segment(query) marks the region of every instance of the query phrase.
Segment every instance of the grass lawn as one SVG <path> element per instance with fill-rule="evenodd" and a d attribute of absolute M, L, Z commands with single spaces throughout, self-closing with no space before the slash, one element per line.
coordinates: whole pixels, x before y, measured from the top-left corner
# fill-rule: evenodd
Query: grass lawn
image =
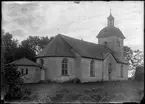
<path fill-rule="evenodd" d="M 37 84 L 27 84 L 22 87 L 30 88 L 33 89 L 31 90 L 37 94 L 37 96 L 34 100 L 33 98 L 34 101 L 43 102 L 129 102 L 140 102 L 143 96 L 144 92 L 144 81 L 140 82 L 128 80 L 129 81 L 123 81 L 105 82 L 87 83 L 82 84 L 64 83 L 55 83 Z"/>

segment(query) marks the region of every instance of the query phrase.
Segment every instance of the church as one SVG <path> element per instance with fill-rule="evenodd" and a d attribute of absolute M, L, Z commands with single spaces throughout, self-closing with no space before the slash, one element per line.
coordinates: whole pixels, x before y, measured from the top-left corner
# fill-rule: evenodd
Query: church
<path fill-rule="evenodd" d="M 58 82 L 63 82 L 71 80 L 76 78 L 80 80 L 82 83 L 85 82 L 109 81 L 120 80 L 128 80 L 128 66 L 129 68 L 128 62 L 125 61 L 125 58 L 123 54 L 123 46 L 125 37 L 124 36 L 120 29 L 114 26 L 114 18 L 111 13 L 107 19 L 107 26 L 102 29 L 97 35 L 96 37 L 98 40 L 98 44 L 85 41 L 77 39 L 60 34 L 59 34 L 40 52 L 36 58 L 36 60 L 37 64 L 41 65 L 41 80 L 50 80 Z"/>

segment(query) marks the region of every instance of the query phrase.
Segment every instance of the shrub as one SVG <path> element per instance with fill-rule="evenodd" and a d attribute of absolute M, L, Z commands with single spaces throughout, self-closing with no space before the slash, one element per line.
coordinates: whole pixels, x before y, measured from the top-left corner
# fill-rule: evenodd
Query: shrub
<path fill-rule="evenodd" d="M 30 99 L 30 97 L 32 93 L 30 89 L 25 89 L 21 88 L 21 84 L 22 86 L 23 84 L 24 83 L 22 77 L 21 79 L 22 74 L 18 71 L 16 66 L 12 65 L 9 65 L 5 67 L 4 80 L 8 87 L 8 91 L 5 96 L 4 99 L 4 100 L 8 101 L 17 100 L 17 101 L 19 100 L 26 99 Z"/>
<path fill-rule="evenodd" d="M 36 83 L 41 84 L 48 83 L 52 82 L 52 81 L 48 79 L 49 80 L 41 80 L 38 82 Z"/>
<path fill-rule="evenodd" d="M 88 89 L 84 90 L 84 92 L 83 97 L 82 95 L 79 99 L 79 101 L 84 101 L 93 102 L 106 101 L 107 101 L 107 99 L 108 95 L 106 91 L 105 91 L 101 88 L 97 89 L 93 88 L 94 89 Z"/>
<path fill-rule="evenodd" d="M 6 101 L 18 100 L 22 100 L 21 99 L 23 96 L 23 94 L 20 88 L 18 87 L 14 87 L 16 88 L 13 88 L 7 92 L 4 98 Z"/>
<path fill-rule="evenodd" d="M 63 102 L 67 100 L 65 99 L 66 97 L 67 96 L 72 92 L 66 89 L 62 89 L 57 91 L 56 91 L 55 95 L 51 97 L 50 98 L 52 102 L 62 102 L 63 100 Z"/>
<path fill-rule="evenodd" d="M 72 79 L 71 80 L 64 82 L 67 83 L 81 83 L 81 81 L 77 78 Z"/>

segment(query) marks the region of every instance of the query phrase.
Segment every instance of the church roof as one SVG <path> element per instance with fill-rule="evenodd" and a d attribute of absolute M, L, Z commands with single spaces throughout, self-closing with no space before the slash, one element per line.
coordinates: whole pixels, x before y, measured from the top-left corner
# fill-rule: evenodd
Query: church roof
<path fill-rule="evenodd" d="M 8 64 L 12 64 L 20 66 L 40 66 L 38 64 L 24 57 L 24 58 L 19 59 L 14 61 Z"/>
<path fill-rule="evenodd" d="M 95 43 L 88 42 L 81 40 L 73 38 L 63 35 L 60 34 L 58 35 L 49 43 L 48 44 L 38 55 L 37 58 L 40 57 L 75 57 L 75 56 L 71 50 L 72 49 L 74 49 L 81 57 L 88 58 L 96 59 L 100 60 L 104 60 L 106 56 L 110 53 L 112 53 L 113 55 L 113 51 L 112 51 L 108 48 L 103 45 L 99 44 L 95 44 Z M 115 59 L 119 62 L 126 63 L 121 60 L 117 60 L 120 58 L 117 59 L 115 55 L 114 55 Z"/>
<path fill-rule="evenodd" d="M 99 35 L 98 33 L 97 38 L 103 38 L 111 36 L 115 36 L 119 37 L 123 39 L 125 39 L 124 35 L 123 34 L 120 30 L 121 29 L 114 27 L 116 26 L 109 26 L 111 27 L 108 26 L 104 28 L 99 32 Z"/>

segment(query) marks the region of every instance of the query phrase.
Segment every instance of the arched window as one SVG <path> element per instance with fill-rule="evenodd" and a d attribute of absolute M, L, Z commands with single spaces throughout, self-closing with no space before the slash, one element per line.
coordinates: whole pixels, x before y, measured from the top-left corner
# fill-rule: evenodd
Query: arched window
<path fill-rule="evenodd" d="M 121 78 L 123 78 L 123 65 L 121 65 Z"/>
<path fill-rule="evenodd" d="M 94 61 L 93 59 L 90 63 L 90 77 L 94 77 L 95 75 L 95 66 Z"/>
<path fill-rule="evenodd" d="M 68 59 L 66 58 L 65 57 L 62 61 L 62 75 L 68 75 Z"/>
<path fill-rule="evenodd" d="M 40 59 L 40 65 L 43 65 L 44 64 L 44 60 L 42 59 Z"/>
<path fill-rule="evenodd" d="M 113 64 L 109 63 L 108 70 L 109 73 L 113 72 L 112 71 L 112 65 Z"/>
<path fill-rule="evenodd" d="M 24 69 L 22 67 L 21 72 L 22 75 L 24 73 Z"/>
<path fill-rule="evenodd" d="M 105 40 L 104 45 L 107 46 L 107 42 Z"/>
<path fill-rule="evenodd" d="M 120 47 L 120 41 L 118 40 L 116 40 L 118 46 Z"/>
<path fill-rule="evenodd" d="M 28 69 L 26 67 L 26 74 L 28 74 Z"/>

